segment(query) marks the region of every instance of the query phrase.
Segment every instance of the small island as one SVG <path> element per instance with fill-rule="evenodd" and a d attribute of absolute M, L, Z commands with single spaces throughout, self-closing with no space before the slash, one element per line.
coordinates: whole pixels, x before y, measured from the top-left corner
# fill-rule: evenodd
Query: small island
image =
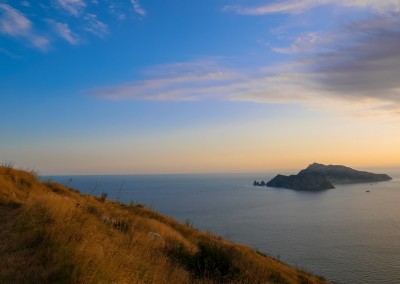
<path fill-rule="evenodd" d="M 296 175 L 292 175 L 288 176 L 279 174 L 265 184 L 270 187 L 284 188 L 298 190 L 314 191 L 331 189 L 335 188 L 333 184 L 365 183 L 387 181 L 391 180 L 392 178 L 386 174 L 377 174 L 364 171 L 360 171 L 341 165 L 325 165 L 317 163 L 313 163 L 306 168 L 302 170 Z"/>

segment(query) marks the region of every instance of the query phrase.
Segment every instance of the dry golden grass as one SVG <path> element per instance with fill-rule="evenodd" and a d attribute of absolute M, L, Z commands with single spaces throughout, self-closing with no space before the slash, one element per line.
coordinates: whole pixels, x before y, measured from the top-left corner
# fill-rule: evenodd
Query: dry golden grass
<path fill-rule="evenodd" d="M 73 190 L 52 182 L 40 182 L 34 173 L 13 169 L 9 166 L 0 166 L 0 237 L 2 241 L 0 245 L 0 283 L 177 283 L 326 283 L 326 281 L 256 252 L 247 247 L 224 240 L 208 233 L 201 232 L 139 205 L 125 205 L 106 200 L 102 201 L 95 197 L 80 194 Z"/>

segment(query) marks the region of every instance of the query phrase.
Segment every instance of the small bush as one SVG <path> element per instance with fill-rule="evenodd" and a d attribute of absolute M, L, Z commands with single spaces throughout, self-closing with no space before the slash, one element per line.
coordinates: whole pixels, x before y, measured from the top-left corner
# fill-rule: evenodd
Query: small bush
<path fill-rule="evenodd" d="M 96 216 L 98 216 L 101 214 L 99 213 L 97 208 L 93 206 L 88 206 L 87 208 L 87 212 Z"/>
<path fill-rule="evenodd" d="M 208 278 L 213 278 L 219 281 L 227 281 L 234 278 L 239 273 L 239 269 L 233 264 L 232 260 L 231 249 L 212 243 L 205 242 L 201 242 L 198 246 L 199 246 L 199 252 L 194 255 L 193 262 L 196 275 L 201 278 L 205 276 Z"/>
<path fill-rule="evenodd" d="M 289 282 L 284 278 L 283 278 L 281 273 L 279 272 L 272 272 L 270 275 L 269 273 L 268 280 L 274 283 L 280 283 L 285 284 Z"/>
<path fill-rule="evenodd" d="M 44 183 L 52 192 L 60 194 L 65 193 L 65 189 L 63 188 L 59 185 L 53 182 L 50 179 L 44 182 Z"/>
<path fill-rule="evenodd" d="M 136 202 L 132 200 L 129 202 L 129 207 L 136 208 L 144 208 L 145 206 L 143 204 Z"/>
<path fill-rule="evenodd" d="M 312 283 L 307 277 L 302 274 L 298 274 L 298 283 L 301 284 L 308 284 Z"/>
<path fill-rule="evenodd" d="M 191 228 L 193 228 L 193 223 L 190 218 L 186 218 L 184 222 L 185 225 Z"/>
<path fill-rule="evenodd" d="M 14 169 L 14 162 L 10 161 L 3 161 L 0 165 L 1 166 L 5 168 L 10 171 L 10 170 Z"/>
<path fill-rule="evenodd" d="M 0 206 L 4 206 L 11 209 L 17 209 L 21 207 L 22 205 L 23 204 L 13 201 L 0 201 Z"/>
<path fill-rule="evenodd" d="M 51 283 L 72 283 L 72 278 L 79 270 L 77 266 L 68 259 L 64 259 L 58 263 L 53 267 L 51 272 L 47 280 Z"/>
<path fill-rule="evenodd" d="M 112 224 L 114 228 L 115 228 L 120 231 L 125 233 L 128 232 L 130 226 L 128 222 L 124 221 L 114 221 Z"/>
<path fill-rule="evenodd" d="M 108 195 L 108 194 L 104 192 L 102 193 L 101 194 L 101 195 L 99 199 L 101 202 L 104 202 L 106 199 Z"/>
<path fill-rule="evenodd" d="M 39 172 L 36 170 L 32 168 L 33 169 L 27 169 L 26 171 L 32 175 L 32 177 L 34 177 L 36 179 L 40 178 L 39 177 Z"/>
<path fill-rule="evenodd" d="M 19 184 L 18 185 L 20 189 L 28 189 L 32 187 L 32 185 L 31 181 L 30 181 L 26 179 L 23 178 L 19 180 Z"/>
<path fill-rule="evenodd" d="M 198 243 L 198 252 L 192 254 L 185 249 L 181 244 L 173 244 L 169 246 L 168 255 L 187 269 L 195 279 L 212 279 L 219 283 L 229 283 L 239 276 L 241 270 L 233 263 L 234 256 L 233 252 L 234 248 L 228 247 L 221 244 L 210 242 L 204 242 L 202 241 Z"/>

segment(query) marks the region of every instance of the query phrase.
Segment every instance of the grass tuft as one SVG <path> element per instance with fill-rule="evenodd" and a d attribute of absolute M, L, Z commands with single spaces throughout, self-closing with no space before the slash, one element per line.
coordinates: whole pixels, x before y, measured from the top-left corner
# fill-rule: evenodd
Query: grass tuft
<path fill-rule="evenodd" d="M 234 260 L 235 255 L 234 251 L 234 247 L 228 247 L 212 242 L 201 241 L 197 244 L 198 250 L 195 254 L 191 253 L 181 245 L 174 245 L 169 249 L 168 254 L 174 258 L 178 262 L 191 272 L 193 278 L 198 279 L 213 279 L 220 283 L 229 283 L 236 279 L 240 274 L 240 268 L 235 265 Z"/>

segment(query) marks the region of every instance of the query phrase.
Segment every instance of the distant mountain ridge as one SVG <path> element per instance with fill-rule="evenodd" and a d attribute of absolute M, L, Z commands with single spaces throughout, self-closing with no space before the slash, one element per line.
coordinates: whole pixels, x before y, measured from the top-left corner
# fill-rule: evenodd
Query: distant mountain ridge
<path fill-rule="evenodd" d="M 296 175 L 287 176 L 279 174 L 265 184 L 266 186 L 271 187 L 285 188 L 297 190 L 322 190 L 335 188 L 333 184 L 363 183 L 387 181 L 391 180 L 392 178 L 386 174 L 377 174 L 364 171 L 360 171 L 341 165 L 325 165 L 317 163 L 313 163 L 306 168 L 302 170 Z"/>

